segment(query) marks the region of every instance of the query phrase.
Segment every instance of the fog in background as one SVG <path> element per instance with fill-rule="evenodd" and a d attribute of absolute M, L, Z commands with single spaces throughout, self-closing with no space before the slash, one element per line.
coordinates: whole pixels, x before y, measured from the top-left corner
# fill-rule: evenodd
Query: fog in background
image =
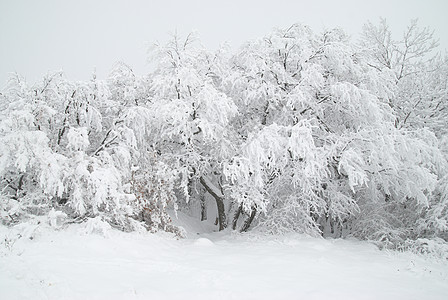
<path fill-rule="evenodd" d="M 316 33 L 326 28 L 341 27 L 356 40 L 364 24 L 369 20 L 377 24 L 380 17 L 385 17 L 397 38 L 405 30 L 411 19 L 418 18 L 420 27 L 429 27 L 435 31 L 435 37 L 440 39 L 440 48 L 444 53 L 448 46 L 448 1 L 444 0 L 388 0 L 363 1 L 357 0 L 332 1 L 328 0 L 299 1 L 289 0 L 229 0 L 225 1 L 201 0 L 179 1 L 170 0 L 158 1 L 130 0 L 126 1 L 112 0 L 0 0 L 0 89 L 4 87 L 11 73 L 16 72 L 24 76 L 29 83 L 33 83 L 50 71 L 63 70 L 68 78 L 74 80 L 88 80 L 95 69 L 99 79 L 105 79 L 115 62 L 122 61 L 131 66 L 137 74 L 144 74 L 150 70 L 147 60 L 147 50 L 149 45 L 157 41 L 166 42 L 176 30 L 180 35 L 185 35 L 192 31 L 197 31 L 204 46 L 210 49 L 216 49 L 222 42 L 228 42 L 234 50 L 247 40 L 259 38 L 270 32 L 273 27 L 287 27 L 297 22 L 309 25 Z"/>

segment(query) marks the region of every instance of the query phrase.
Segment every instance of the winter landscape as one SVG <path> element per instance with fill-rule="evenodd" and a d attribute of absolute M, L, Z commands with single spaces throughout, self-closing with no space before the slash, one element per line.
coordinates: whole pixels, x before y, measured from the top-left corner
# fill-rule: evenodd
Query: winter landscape
<path fill-rule="evenodd" d="M 321 239 L 293 233 L 282 235 L 263 235 L 258 232 L 243 234 L 232 231 L 212 233 L 215 225 L 179 214 L 179 221 L 188 231 L 187 238 L 178 240 L 169 235 L 140 232 L 124 233 L 99 224 L 95 221 L 86 224 L 74 225 L 55 231 L 47 225 L 26 224 L 9 229 L 2 227 L 0 234 L 9 238 L 10 244 L 1 250 L 0 265 L 0 299 L 280 299 L 445 299 L 448 292 L 448 270 L 446 262 L 407 252 L 384 251 L 371 244 L 354 239 Z M 17 233 L 23 237 L 17 240 Z"/>
<path fill-rule="evenodd" d="M 213 50 L 203 46 L 199 34 L 173 34 L 168 41 L 152 43 L 147 53 L 153 69 L 142 76 L 125 62 L 116 62 L 107 78 L 99 78 L 95 72 L 83 80 L 72 80 L 61 71 L 51 72 L 31 84 L 20 73 L 11 74 L 0 96 L 0 299 L 448 299 L 448 58 L 431 29 L 411 19 L 403 33 L 393 33 L 385 19 L 374 22 L 366 21 L 356 40 L 339 28 L 316 30 L 301 23 L 275 28 L 261 37 L 254 37 L 235 49 L 225 44 Z"/>

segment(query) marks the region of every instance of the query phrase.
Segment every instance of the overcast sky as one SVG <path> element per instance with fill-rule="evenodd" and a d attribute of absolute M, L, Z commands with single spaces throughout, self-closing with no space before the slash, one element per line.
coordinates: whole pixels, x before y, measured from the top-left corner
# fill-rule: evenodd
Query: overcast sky
<path fill-rule="evenodd" d="M 166 41 L 174 30 L 181 34 L 198 31 L 203 44 L 208 48 L 213 49 L 223 42 L 228 41 L 235 50 L 245 41 L 261 37 L 266 34 L 274 27 L 287 27 L 297 22 L 309 25 L 315 31 L 320 31 L 324 28 L 341 27 L 355 38 L 366 21 L 378 22 L 380 17 L 386 18 L 390 26 L 397 35 L 402 32 L 413 18 L 418 18 L 420 27 L 429 27 L 435 31 L 435 36 L 440 39 L 441 50 L 448 49 L 448 0 L 334 0 L 223 0 L 219 1 L 209 0 L 42 0 L 0 0 L 0 89 L 5 86 L 9 73 L 17 72 L 25 77 L 29 83 L 33 83 L 49 71 L 63 70 L 69 79 L 78 80 L 88 80 L 95 67 L 99 78 L 105 78 L 116 61 L 123 61 L 131 66 L 137 74 L 144 74 L 149 68 L 146 62 L 147 44 L 157 41 Z"/>

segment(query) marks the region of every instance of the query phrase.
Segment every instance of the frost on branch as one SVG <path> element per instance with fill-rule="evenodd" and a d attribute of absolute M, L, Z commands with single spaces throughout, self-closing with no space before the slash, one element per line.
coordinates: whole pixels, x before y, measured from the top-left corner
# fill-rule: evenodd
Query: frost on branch
<path fill-rule="evenodd" d="M 367 175 L 365 171 L 365 165 L 361 156 L 353 149 L 348 149 L 342 153 L 339 163 L 338 168 L 338 172 L 348 177 L 348 182 L 350 187 L 353 192 L 355 192 L 355 186 L 362 186 L 363 184 L 367 184 Z"/>
<path fill-rule="evenodd" d="M 75 151 L 85 151 L 89 145 L 90 144 L 88 138 L 87 128 L 83 127 L 79 128 L 71 128 L 67 134 L 68 144 L 67 146 L 70 150 Z"/>

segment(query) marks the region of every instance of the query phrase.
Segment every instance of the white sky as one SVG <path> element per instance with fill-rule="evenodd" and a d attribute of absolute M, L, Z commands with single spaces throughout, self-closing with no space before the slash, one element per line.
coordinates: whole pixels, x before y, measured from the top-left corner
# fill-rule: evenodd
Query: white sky
<path fill-rule="evenodd" d="M 287 27 L 296 22 L 307 24 L 315 31 L 337 26 L 344 29 L 355 38 L 367 20 L 377 23 L 380 17 L 385 17 L 393 31 L 398 35 L 405 29 L 411 19 L 418 18 L 420 27 L 429 27 L 435 31 L 435 36 L 440 39 L 441 50 L 448 49 L 448 0 L 333 0 L 223 0 L 219 1 L 209 0 L 78 0 L 0 0 L 0 89 L 5 86 L 9 73 L 17 72 L 25 77 L 30 84 L 41 79 L 46 72 L 63 69 L 70 80 L 89 80 L 95 67 L 99 78 L 105 78 L 115 62 L 121 60 L 133 67 L 137 74 L 144 74 L 149 68 L 146 62 L 146 51 L 148 43 L 167 40 L 173 31 L 186 35 L 192 30 L 198 31 L 203 44 L 210 49 L 216 48 L 221 42 L 228 41 L 234 49 L 240 46 L 244 41 L 261 37 L 266 34 L 274 27 Z"/>

